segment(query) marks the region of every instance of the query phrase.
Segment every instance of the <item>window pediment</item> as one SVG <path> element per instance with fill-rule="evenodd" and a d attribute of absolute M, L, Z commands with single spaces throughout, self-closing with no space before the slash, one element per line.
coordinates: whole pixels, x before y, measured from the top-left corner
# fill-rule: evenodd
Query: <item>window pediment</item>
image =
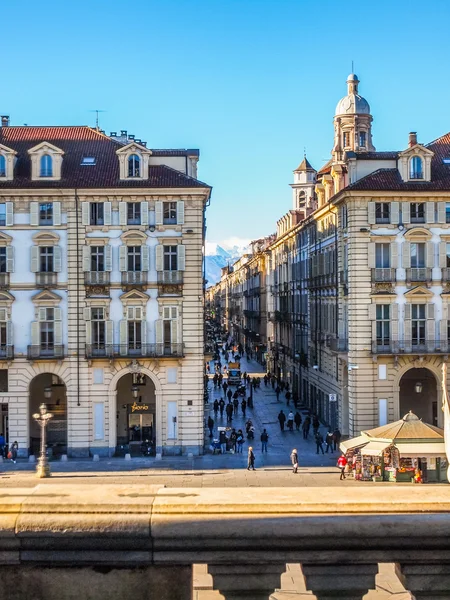
<path fill-rule="evenodd" d="M 64 151 L 48 142 L 42 142 L 27 151 L 31 160 L 31 176 L 33 181 L 37 180 L 56 181 L 61 179 L 62 159 Z"/>
<path fill-rule="evenodd" d="M 44 246 L 49 245 L 58 245 L 60 240 L 60 236 L 54 232 L 48 231 L 40 232 L 36 234 L 32 237 L 33 241 L 36 245 Z"/>
<path fill-rule="evenodd" d="M 418 242 L 426 240 L 431 240 L 432 234 L 428 229 L 419 227 L 415 227 L 408 230 L 404 235 L 405 239 L 410 242 L 418 241 Z"/>
<path fill-rule="evenodd" d="M 32 297 L 33 303 L 38 305 L 42 304 L 46 304 L 55 305 L 60 303 L 62 299 L 60 296 L 51 291 L 47 290 L 43 290 L 43 291 L 39 293 Z"/>
<path fill-rule="evenodd" d="M 7 234 L 3 232 L 0 232 L 0 246 L 4 247 L 5 246 L 11 245 L 12 241 L 12 237 Z"/>
<path fill-rule="evenodd" d="M 148 179 L 149 173 L 149 159 L 152 153 L 149 149 L 135 142 L 133 142 L 115 151 L 119 159 L 120 175 L 120 180 L 137 179 Z"/>
<path fill-rule="evenodd" d="M 404 181 L 410 181 L 419 183 L 422 181 L 431 181 L 431 161 L 434 154 L 431 150 L 420 144 L 414 144 L 414 145 L 399 153 L 398 162 L 398 169 L 403 180 Z"/>
<path fill-rule="evenodd" d="M 413 302 L 421 301 L 425 302 L 430 300 L 435 295 L 430 290 L 422 286 L 417 286 L 404 294 L 404 297 L 408 299 L 408 301 Z"/>
<path fill-rule="evenodd" d="M 141 304 L 145 304 L 151 299 L 148 295 L 136 289 L 133 289 L 121 295 L 120 299 L 123 304 L 133 304 L 137 303 Z"/>
<path fill-rule="evenodd" d="M 17 154 L 17 152 L 0 143 L 0 181 L 9 181 L 13 180 L 15 157 Z"/>
<path fill-rule="evenodd" d="M 6 291 L 1 291 L 0 294 L 0 304 L 11 304 L 13 301 L 14 303 L 15 298 L 13 295 Z"/>
<path fill-rule="evenodd" d="M 139 230 L 130 230 L 123 233 L 120 238 L 124 244 L 129 245 L 141 245 L 146 243 L 147 239 L 147 235 Z"/>
<path fill-rule="evenodd" d="M 146 147 L 139 144 L 135 142 L 131 142 L 131 143 L 123 147 L 116 151 L 117 156 L 124 155 L 135 154 L 135 153 L 143 155 L 145 154 L 152 155 L 152 151 Z"/>

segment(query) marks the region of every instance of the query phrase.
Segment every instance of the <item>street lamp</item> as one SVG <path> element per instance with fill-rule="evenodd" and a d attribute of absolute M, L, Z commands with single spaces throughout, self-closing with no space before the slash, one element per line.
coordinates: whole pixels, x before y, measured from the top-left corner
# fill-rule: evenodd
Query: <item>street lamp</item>
<path fill-rule="evenodd" d="M 135 400 L 138 398 L 139 393 L 139 389 L 137 385 L 133 385 L 131 389 L 132 395 Z"/>
<path fill-rule="evenodd" d="M 39 413 L 33 414 L 33 417 L 41 428 L 41 444 L 39 460 L 37 465 L 36 476 L 42 478 L 50 477 L 50 469 L 47 458 L 46 451 L 46 428 L 53 415 L 52 413 L 47 412 L 47 408 L 45 403 L 42 403 L 39 407 Z M 44 396 L 47 400 L 51 398 L 51 388 L 45 388 L 44 392 Z"/>

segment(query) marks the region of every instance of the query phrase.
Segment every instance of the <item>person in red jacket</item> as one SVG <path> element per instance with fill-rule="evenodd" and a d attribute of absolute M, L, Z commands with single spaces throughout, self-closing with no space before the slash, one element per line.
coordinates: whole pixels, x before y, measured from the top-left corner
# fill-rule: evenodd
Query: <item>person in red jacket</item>
<path fill-rule="evenodd" d="M 347 460 L 344 454 L 342 454 L 339 458 L 337 462 L 337 466 L 341 469 L 340 480 L 342 480 L 346 478 L 345 475 L 345 469 L 347 465 Z"/>

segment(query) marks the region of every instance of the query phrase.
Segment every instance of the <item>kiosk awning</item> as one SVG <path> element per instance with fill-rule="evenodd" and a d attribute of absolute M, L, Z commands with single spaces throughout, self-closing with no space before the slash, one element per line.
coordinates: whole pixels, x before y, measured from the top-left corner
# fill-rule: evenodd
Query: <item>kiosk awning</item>
<path fill-rule="evenodd" d="M 361 455 L 377 456 L 381 456 L 384 451 L 390 444 L 386 442 L 374 441 L 370 441 L 361 451 Z"/>
<path fill-rule="evenodd" d="M 445 444 L 443 440 L 441 443 L 437 442 L 423 443 L 396 443 L 396 447 L 398 448 L 401 457 L 439 457 L 446 457 L 445 448 Z"/>
<path fill-rule="evenodd" d="M 358 436 L 358 437 L 347 440 L 344 441 L 340 443 L 340 450 L 345 454 L 348 450 L 364 446 L 369 442 L 368 438 L 364 436 Z"/>

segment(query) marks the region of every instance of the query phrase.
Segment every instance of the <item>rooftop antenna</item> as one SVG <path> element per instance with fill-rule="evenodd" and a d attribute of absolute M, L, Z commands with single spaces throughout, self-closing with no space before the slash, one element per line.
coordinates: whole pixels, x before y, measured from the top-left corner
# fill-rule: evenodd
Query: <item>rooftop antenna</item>
<path fill-rule="evenodd" d="M 108 112 L 105 110 L 99 109 L 95 109 L 93 110 L 88 111 L 91 112 L 95 112 L 96 114 L 96 130 L 99 131 L 99 113 Z"/>
<path fill-rule="evenodd" d="M 352 59 L 352 68 L 351 72 L 354 73 L 354 62 Z"/>
<path fill-rule="evenodd" d="M 306 158 L 306 146 L 304 146 L 304 158 Z"/>

